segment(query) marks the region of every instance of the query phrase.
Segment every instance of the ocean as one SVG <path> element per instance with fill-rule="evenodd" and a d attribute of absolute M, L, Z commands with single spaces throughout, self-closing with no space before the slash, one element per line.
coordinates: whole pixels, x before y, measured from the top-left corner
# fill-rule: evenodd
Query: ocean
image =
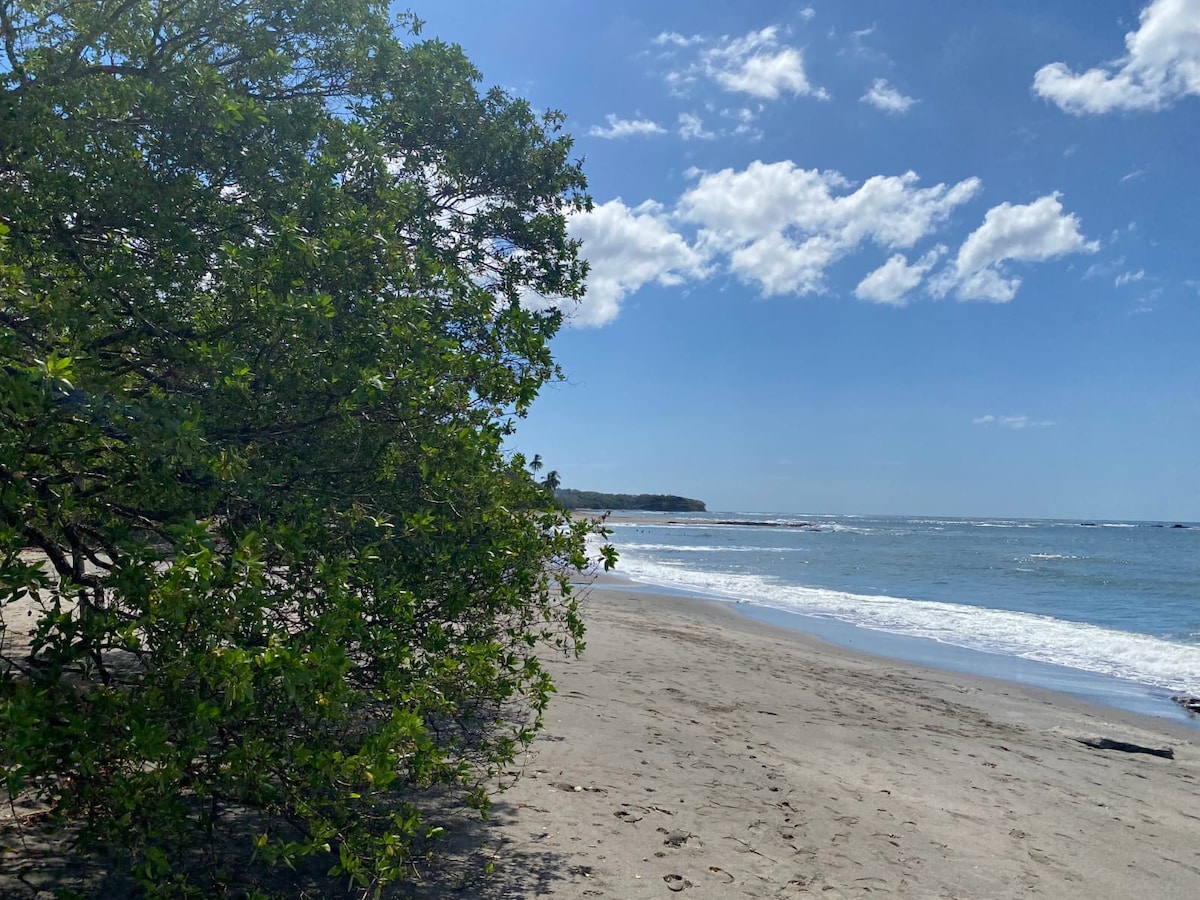
<path fill-rule="evenodd" d="M 871 653 L 1063 691 L 1106 705 L 1200 724 L 1170 699 L 1174 695 L 1200 696 L 1200 526 L 1158 523 L 730 513 L 650 514 L 608 523 L 621 558 L 616 572 L 653 589 L 694 594 L 738 604 L 742 612 Z"/>

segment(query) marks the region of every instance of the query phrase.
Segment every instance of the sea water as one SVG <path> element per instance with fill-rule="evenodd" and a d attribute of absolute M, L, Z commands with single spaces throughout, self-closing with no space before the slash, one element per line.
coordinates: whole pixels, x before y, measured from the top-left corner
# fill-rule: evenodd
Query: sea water
<path fill-rule="evenodd" d="M 1161 523 L 706 513 L 639 516 L 638 521 L 609 523 L 620 555 L 618 572 L 644 584 L 739 603 L 744 611 L 870 652 L 1067 691 L 1110 705 L 1186 720 L 1188 715 L 1169 699 L 1178 694 L 1200 696 L 1200 526 Z"/>

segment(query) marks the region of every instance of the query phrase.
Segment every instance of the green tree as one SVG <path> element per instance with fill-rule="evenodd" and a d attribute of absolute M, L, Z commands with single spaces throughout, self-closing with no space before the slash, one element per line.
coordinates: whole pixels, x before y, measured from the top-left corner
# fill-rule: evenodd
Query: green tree
<path fill-rule="evenodd" d="M 218 870 L 198 867 L 195 846 L 225 847 L 236 823 L 252 823 L 254 858 L 272 864 L 318 856 L 365 890 L 402 876 L 413 845 L 437 825 L 422 818 L 422 793 L 447 789 L 481 807 L 496 773 L 532 735 L 552 689 L 538 651 L 579 649 L 583 632 L 569 577 L 584 566 L 587 524 L 566 519 L 502 441 L 557 368 L 547 347 L 562 314 L 521 305 L 525 293 L 578 299 L 586 270 L 566 232 L 566 215 L 590 203 L 559 113 L 535 114 L 524 101 L 476 87 L 480 76 L 457 47 L 419 39 L 415 19 L 389 20 L 386 3 L 361 0 L 0 0 L 0 744 L 6 792 L 39 798 L 90 844 L 118 849 L 147 887 L 182 892 Z"/>

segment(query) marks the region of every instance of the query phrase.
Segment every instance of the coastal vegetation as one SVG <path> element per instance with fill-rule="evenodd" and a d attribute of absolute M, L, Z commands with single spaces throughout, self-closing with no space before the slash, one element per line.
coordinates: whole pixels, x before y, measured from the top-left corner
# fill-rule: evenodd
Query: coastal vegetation
<path fill-rule="evenodd" d="M 547 344 L 563 320 L 557 305 L 532 309 L 524 297 L 580 298 L 587 270 L 566 230 L 567 215 L 591 204 L 559 112 L 540 114 L 502 90 L 479 91 L 480 75 L 457 47 L 419 37 L 420 23 L 374 0 L 102 0 L 86 3 L 0 0 L 0 706 L 0 772 L 6 804 L 70 833 L 82 856 L 103 847 L 153 895 L 251 894 L 264 866 L 284 873 L 312 866 L 368 893 L 408 874 L 413 852 L 440 829 L 427 800 L 483 808 L 504 767 L 534 734 L 553 687 L 539 654 L 578 651 L 584 631 L 571 585 L 588 566 L 584 538 L 599 526 L 567 516 L 504 443 L 545 382 L 560 376 Z"/>
<path fill-rule="evenodd" d="M 704 501 L 673 495 L 651 494 L 617 494 L 559 488 L 555 492 L 556 499 L 569 509 L 604 510 L 628 510 L 682 512 L 706 512 L 706 507 Z"/>

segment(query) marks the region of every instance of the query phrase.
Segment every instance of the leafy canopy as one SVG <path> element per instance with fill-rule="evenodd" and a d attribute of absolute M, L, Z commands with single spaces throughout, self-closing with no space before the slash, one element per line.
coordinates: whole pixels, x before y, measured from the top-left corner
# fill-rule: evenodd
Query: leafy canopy
<path fill-rule="evenodd" d="M 586 270 L 566 232 L 566 216 L 590 203 L 559 113 L 540 114 L 498 89 L 480 93 L 479 74 L 456 46 L 418 39 L 415 19 L 390 20 L 386 3 L 358 0 L 0 0 L 0 762 L 9 795 L 34 797 L 89 840 L 120 849 L 143 884 L 168 893 L 221 874 L 199 866 L 244 831 L 256 860 L 282 863 L 318 856 L 365 889 L 402 876 L 414 842 L 426 834 L 420 796 L 437 787 L 482 806 L 489 780 L 531 735 L 553 687 L 536 654 L 541 645 L 578 649 L 583 631 L 568 576 L 585 566 L 587 523 L 568 520 L 501 442 L 557 369 L 547 346 L 562 313 L 521 305 L 526 294 L 578 299 Z"/>

